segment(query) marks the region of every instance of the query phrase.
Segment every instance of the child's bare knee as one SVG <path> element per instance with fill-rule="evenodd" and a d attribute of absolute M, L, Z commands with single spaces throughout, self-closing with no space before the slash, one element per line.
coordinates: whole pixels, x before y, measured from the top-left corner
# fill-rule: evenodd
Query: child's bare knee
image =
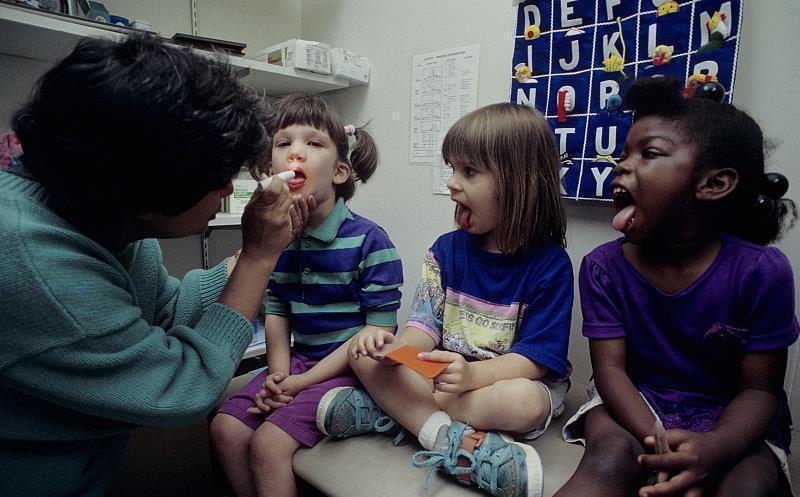
<path fill-rule="evenodd" d="M 638 455 L 644 452 L 643 447 L 631 436 L 624 436 L 617 434 L 604 434 L 596 438 L 587 440 L 586 452 L 584 456 L 584 461 L 594 469 L 594 474 L 620 475 L 629 475 L 642 472 L 642 467 L 637 461 Z"/>
<path fill-rule="evenodd" d="M 269 468 L 287 461 L 291 461 L 291 455 L 286 453 L 279 444 L 270 443 L 269 437 L 254 437 L 251 442 L 249 448 L 250 466 L 257 470 L 265 471 Z"/>
<path fill-rule="evenodd" d="M 214 417 L 209 427 L 209 436 L 213 445 L 220 447 L 225 447 L 237 444 L 242 437 L 239 434 L 239 428 L 244 425 L 237 419 L 223 413 L 220 413 Z"/>
<path fill-rule="evenodd" d="M 498 402 L 509 404 L 509 400 L 513 399 L 511 406 L 520 416 L 525 418 L 524 424 L 532 430 L 540 426 L 542 422 L 550 412 L 550 398 L 547 389 L 542 383 L 523 378 L 508 380 L 504 380 L 495 384 L 498 389 Z"/>

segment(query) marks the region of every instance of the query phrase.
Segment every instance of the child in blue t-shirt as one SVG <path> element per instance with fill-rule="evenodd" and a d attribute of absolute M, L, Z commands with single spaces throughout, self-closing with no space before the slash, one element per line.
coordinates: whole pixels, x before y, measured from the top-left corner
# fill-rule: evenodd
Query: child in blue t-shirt
<path fill-rule="evenodd" d="M 790 417 L 783 386 L 788 349 L 800 332 L 795 315 L 792 271 L 786 256 L 775 248 L 765 246 L 778 238 L 790 214 L 797 215 L 793 201 L 781 198 L 789 186 L 784 176 L 765 172 L 763 136 L 758 124 L 742 110 L 707 99 L 681 97 L 681 83 L 671 78 L 648 78 L 635 81 L 624 96 L 625 107 L 634 111 L 634 120 L 610 186 L 618 212 L 611 224 L 625 236 L 596 248 L 584 258 L 579 275 L 584 335 L 588 337 L 594 376 L 589 400 L 563 428 L 566 440 L 586 443 L 586 451 L 574 475 L 556 495 L 560 496 L 595 497 L 629 495 L 652 496 L 773 496 L 790 494 L 785 463 L 790 441 Z"/>
<path fill-rule="evenodd" d="M 504 103 L 486 106 L 461 118 L 448 130 L 443 143 L 443 157 L 454 169 L 447 186 L 456 205 L 455 220 L 459 229 L 438 238 L 425 257 L 420 280 L 405 329 L 398 337 L 381 330 L 365 330 L 350 343 L 350 364 L 367 391 L 345 387 L 329 391 L 320 403 L 318 421 L 323 432 L 339 438 L 372 431 L 387 431 L 396 422 L 416 436 L 425 450 L 414 455 L 413 465 L 434 467 L 491 493 L 508 497 L 540 495 L 542 490 L 541 461 L 532 446 L 509 441 L 494 430 L 515 433 L 528 440 L 541 435 L 554 415 L 560 414 L 568 383 L 567 351 L 573 295 L 573 270 L 565 249 L 565 218 L 559 191 L 559 159 L 551 129 L 541 114 L 531 107 Z M 411 370 L 381 357 L 385 344 L 406 343 L 422 351 L 418 358 L 443 363 L 447 367 L 431 381 Z"/>
<path fill-rule="evenodd" d="M 319 95 L 289 95 L 275 103 L 276 120 L 272 134 L 271 174 L 293 171 L 296 175 L 286 183 L 294 196 L 296 209 L 307 221 L 304 227 L 293 227 L 298 238 L 290 244 L 280 257 L 269 281 L 265 321 L 268 369 L 255 377 L 244 389 L 225 402 L 211 423 L 212 445 L 233 491 L 238 496 L 298 494 L 291 462 L 294 452 L 301 446 L 313 447 L 325 436 L 316 428 L 316 410 L 322 396 L 332 388 L 360 384 L 347 365 L 347 342 L 362 329 L 394 333 L 402 283 L 402 266 L 398 255 L 386 232 L 377 224 L 350 211 L 345 204 L 355 193 L 355 179 L 365 182 L 376 171 L 377 153 L 374 142 L 365 129 L 343 124 L 331 102 Z M 356 141 L 350 151 L 350 137 Z"/>

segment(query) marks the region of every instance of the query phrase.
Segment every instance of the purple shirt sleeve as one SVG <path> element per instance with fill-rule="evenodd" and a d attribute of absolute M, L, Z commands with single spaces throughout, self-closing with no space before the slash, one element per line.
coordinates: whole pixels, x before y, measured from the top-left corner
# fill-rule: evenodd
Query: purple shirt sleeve
<path fill-rule="evenodd" d="M 610 291 L 613 287 L 608 274 L 587 255 L 582 261 L 579 273 L 579 287 L 582 313 L 583 317 L 583 335 L 590 338 L 606 339 L 619 338 L 626 336 L 621 315 L 621 308 L 615 298 Z"/>

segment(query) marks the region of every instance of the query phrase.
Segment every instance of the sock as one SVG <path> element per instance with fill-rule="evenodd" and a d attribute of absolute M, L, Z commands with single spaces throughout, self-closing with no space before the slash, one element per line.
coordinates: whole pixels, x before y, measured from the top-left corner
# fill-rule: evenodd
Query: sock
<path fill-rule="evenodd" d="M 423 448 L 431 451 L 434 447 L 440 428 L 449 426 L 452 421 L 449 415 L 443 411 L 436 411 L 425 421 L 419 432 L 418 439 Z"/>
<path fill-rule="evenodd" d="M 432 450 L 434 451 L 443 453 L 447 451 L 449 443 L 448 433 L 451 425 L 443 425 L 439 428 Z"/>

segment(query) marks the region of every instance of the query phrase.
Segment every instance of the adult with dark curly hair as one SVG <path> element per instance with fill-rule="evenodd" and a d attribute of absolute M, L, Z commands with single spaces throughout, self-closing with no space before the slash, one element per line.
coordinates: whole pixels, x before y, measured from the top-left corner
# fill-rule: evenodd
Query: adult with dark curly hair
<path fill-rule="evenodd" d="M 0 177 L 0 343 L 0 495 L 105 495 L 131 429 L 141 425 L 166 426 L 188 424 L 208 413 L 230 380 L 252 336 L 252 326 L 277 259 L 291 239 L 290 225 L 301 222 L 305 208 L 293 203 L 285 183 L 276 180 L 253 196 L 242 217 L 243 247 L 237 263 L 189 272 L 181 281 L 167 274 L 157 240 L 202 233 L 219 210 L 221 199 L 232 192 L 232 178 L 242 168 L 264 160 L 269 150 L 269 115 L 257 93 L 239 82 L 228 65 L 150 36 L 132 36 L 117 42 L 97 39 L 84 41 L 42 77 L 30 100 L 12 119 L 24 151 Z"/>

